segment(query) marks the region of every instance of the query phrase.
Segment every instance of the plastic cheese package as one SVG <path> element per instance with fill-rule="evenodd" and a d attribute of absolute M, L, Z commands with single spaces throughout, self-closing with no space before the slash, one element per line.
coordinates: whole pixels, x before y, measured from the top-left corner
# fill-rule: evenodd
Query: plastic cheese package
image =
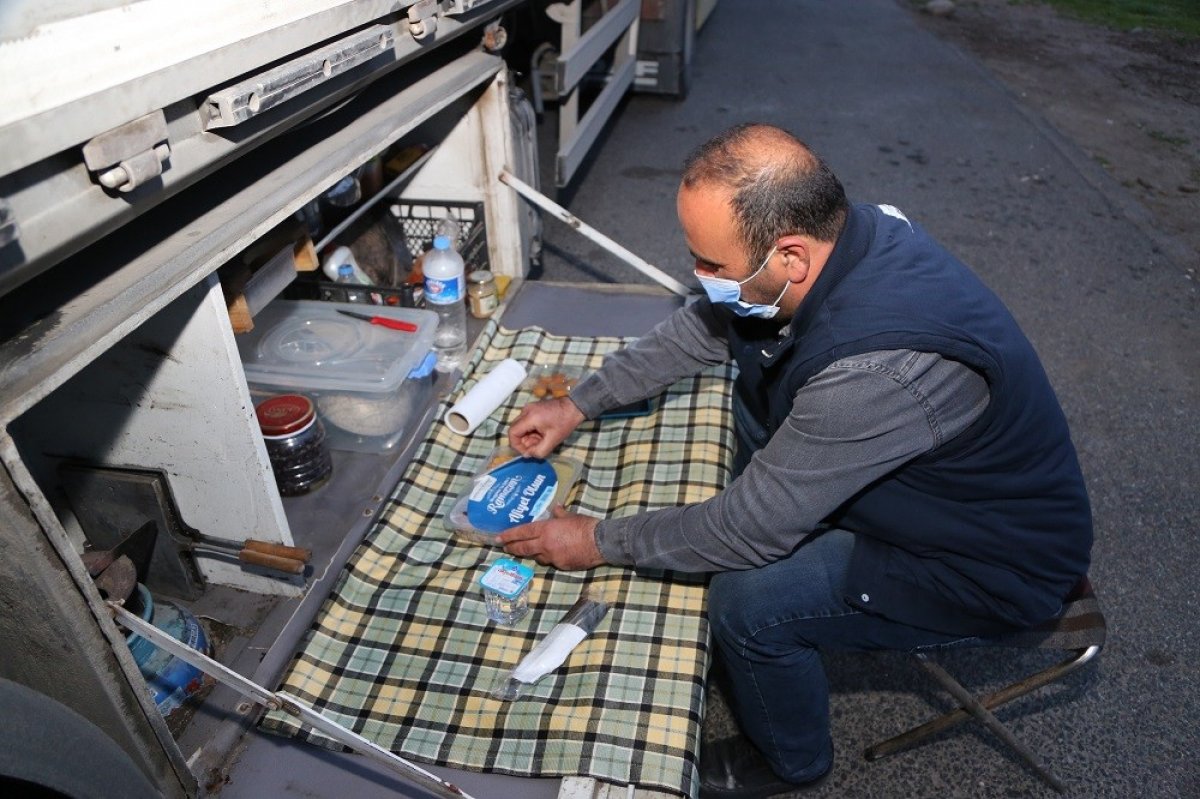
<path fill-rule="evenodd" d="M 559 456 L 544 459 L 525 457 L 511 447 L 503 446 L 493 450 L 465 492 L 459 496 L 446 518 L 446 523 L 463 540 L 484 545 L 495 545 L 495 536 L 512 527 L 547 518 L 554 504 L 564 504 L 582 469 L 582 463 L 576 459 Z"/>

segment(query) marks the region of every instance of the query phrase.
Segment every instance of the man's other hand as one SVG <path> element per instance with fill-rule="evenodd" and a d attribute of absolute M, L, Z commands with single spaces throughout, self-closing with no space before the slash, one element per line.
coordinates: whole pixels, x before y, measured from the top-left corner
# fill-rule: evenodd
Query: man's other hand
<path fill-rule="evenodd" d="M 526 406 L 509 429 L 509 444 L 523 455 L 529 457 L 546 458 L 584 419 L 584 415 L 569 398 L 558 398 L 535 402 Z"/>
<path fill-rule="evenodd" d="M 588 569 L 605 563 L 595 543 L 595 530 L 598 519 L 567 512 L 560 504 L 552 508 L 551 518 L 515 527 L 500 534 L 497 538 L 508 554 L 535 559 L 539 564 L 553 566 L 559 569 L 571 571 Z"/>

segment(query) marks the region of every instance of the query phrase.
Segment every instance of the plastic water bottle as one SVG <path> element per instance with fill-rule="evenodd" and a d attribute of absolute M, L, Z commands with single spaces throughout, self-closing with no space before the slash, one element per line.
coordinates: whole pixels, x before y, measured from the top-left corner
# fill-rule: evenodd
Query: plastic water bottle
<path fill-rule="evenodd" d="M 351 250 L 345 246 L 339 246 L 330 252 L 322 265 L 322 270 L 329 280 L 337 282 L 348 282 L 340 280 L 341 266 L 348 265 L 352 268 L 353 282 L 368 286 L 372 282 L 359 266 Z"/>
<path fill-rule="evenodd" d="M 423 258 L 424 294 L 427 308 L 436 312 L 439 320 L 434 340 L 434 348 L 438 356 L 438 370 L 449 371 L 460 366 L 465 352 L 466 332 L 464 262 L 462 258 L 453 248 L 451 240 L 445 236 L 435 236 L 432 249 Z"/>
<path fill-rule="evenodd" d="M 349 264 L 342 264 L 338 269 L 338 273 L 336 282 L 340 284 L 347 284 L 345 302 L 362 302 L 361 292 L 356 287 L 361 285 L 354 273 L 354 268 Z"/>

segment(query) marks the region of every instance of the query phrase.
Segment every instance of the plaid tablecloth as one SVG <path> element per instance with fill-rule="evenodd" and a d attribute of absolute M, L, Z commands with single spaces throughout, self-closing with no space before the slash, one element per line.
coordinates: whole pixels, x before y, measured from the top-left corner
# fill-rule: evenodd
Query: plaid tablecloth
<path fill-rule="evenodd" d="M 447 512 L 532 395 L 519 390 L 468 438 L 453 433 L 441 420 L 446 409 L 498 362 L 509 356 L 527 365 L 557 363 L 594 369 L 622 340 L 555 337 L 533 327 L 511 332 L 492 323 L 457 389 L 448 398 L 377 523 L 349 561 L 281 686 L 378 744 L 411 759 L 462 768 L 534 776 L 589 775 L 602 780 L 694 796 L 708 652 L 704 581 L 693 576 L 604 567 L 585 572 L 562 572 L 537 565 L 529 615 L 511 629 L 488 622 L 476 580 L 501 551 L 461 542 L 443 523 Z M 727 482 L 734 444 L 729 409 L 732 376 L 729 368 L 715 368 L 671 387 L 649 416 L 584 423 L 559 451 L 586 464 L 567 507 L 593 516 L 615 516 L 702 500 Z M 555 625 L 584 591 L 598 593 L 613 602 L 608 615 L 563 665 L 510 704 L 491 698 L 490 690 Z M 339 745 L 280 713 L 266 715 L 263 728 L 335 748 Z"/>

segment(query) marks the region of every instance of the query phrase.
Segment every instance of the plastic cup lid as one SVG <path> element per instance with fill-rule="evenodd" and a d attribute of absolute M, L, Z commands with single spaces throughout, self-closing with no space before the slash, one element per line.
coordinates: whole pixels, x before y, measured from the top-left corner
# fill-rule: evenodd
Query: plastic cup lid
<path fill-rule="evenodd" d="M 528 587 L 534 575 L 533 569 L 516 561 L 506 558 L 501 558 L 493 563 L 480 579 L 480 585 L 508 599 L 513 599 Z"/>

